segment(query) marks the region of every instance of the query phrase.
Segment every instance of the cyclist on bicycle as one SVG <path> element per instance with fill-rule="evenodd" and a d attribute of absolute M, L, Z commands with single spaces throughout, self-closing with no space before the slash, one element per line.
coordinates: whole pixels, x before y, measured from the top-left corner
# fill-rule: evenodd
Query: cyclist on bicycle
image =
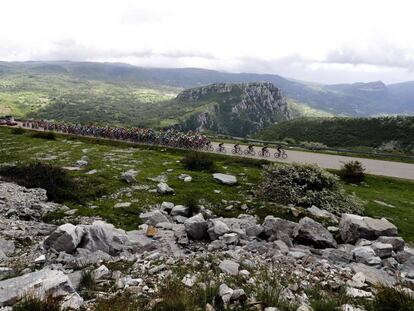
<path fill-rule="evenodd" d="M 268 146 L 266 143 L 262 148 L 262 155 L 265 155 L 268 151 Z"/>
<path fill-rule="evenodd" d="M 236 143 L 234 146 L 234 149 L 236 153 L 240 152 L 241 148 L 239 144 L 240 143 Z"/>
<path fill-rule="evenodd" d="M 224 149 L 224 143 L 221 143 L 217 146 L 219 146 L 219 151 L 223 151 Z"/>
<path fill-rule="evenodd" d="M 251 152 L 255 151 L 254 150 L 254 145 L 250 144 L 248 147 L 248 151 Z"/>
<path fill-rule="evenodd" d="M 279 157 L 282 153 L 282 147 L 283 146 L 279 145 L 278 144 L 277 151 L 279 155 Z"/>

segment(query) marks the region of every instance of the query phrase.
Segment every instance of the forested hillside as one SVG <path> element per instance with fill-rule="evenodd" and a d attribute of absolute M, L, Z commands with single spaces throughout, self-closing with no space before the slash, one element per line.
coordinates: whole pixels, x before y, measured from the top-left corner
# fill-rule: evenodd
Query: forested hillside
<path fill-rule="evenodd" d="M 282 140 L 286 138 L 292 138 L 298 141 L 308 141 L 319 142 L 332 147 L 347 147 L 364 146 L 387 149 L 398 149 L 414 152 L 414 117 L 380 117 L 378 118 L 301 118 L 276 124 L 257 134 L 256 137 L 265 140 Z"/>

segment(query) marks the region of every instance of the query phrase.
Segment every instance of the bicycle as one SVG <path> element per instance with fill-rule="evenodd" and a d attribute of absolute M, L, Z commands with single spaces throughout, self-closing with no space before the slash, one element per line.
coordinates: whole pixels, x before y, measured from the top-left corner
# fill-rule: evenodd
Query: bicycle
<path fill-rule="evenodd" d="M 216 152 L 221 153 L 226 153 L 226 148 L 224 147 L 218 147 L 216 150 Z"/>
<path fill-rule="evenodd" d="M 270 157 L 270 153 L 269 150 L 261 150 L 258 155 L 262 157 Z"/>
<path fill-rule="evenodd" d="M 256 155 L 256 151 L 253 149 L 246 149 L 244 152 L 245 155 L 249 155 L 254 156 Z"/>
<path fill-rule="evenodd" d="M 204 147 L 205 151 L 208 151 L 213 152 L 214 151 L 214 147 L 210 144 L 209 144 Z"/>
<path fill-rule="evenodd" d="M 232 154 L 238 154 L 242 155 L 243 153 L 242 149 L 240 147 L 236 148 L 238 149 L 234 148 L 231 150 Z"/>
<path fill-rule="evenodd" d="M 278 158 L 287 159 L 288 156 L 284 150 L 281 150 L 281 152 L 276 152 L 274 155 L 275 158 Z"/>

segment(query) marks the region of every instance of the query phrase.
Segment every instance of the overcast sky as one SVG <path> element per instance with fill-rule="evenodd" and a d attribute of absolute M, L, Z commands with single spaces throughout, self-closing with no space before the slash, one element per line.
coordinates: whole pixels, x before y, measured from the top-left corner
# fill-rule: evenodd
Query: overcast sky
<path fill-rule="evenodd" d="M 141 66 L 164 67 L 198 67 L 237 72 L 273 73 L 297 79 L 328 83 L 332 83 L 381 80 L 388 83 L 414 80 L 414 0 L 406 0 L 237 0 L 54 0 L 0 0 L 0 60 L 12 61 L 29 60 L 68 60 L 124 62 Z"/>

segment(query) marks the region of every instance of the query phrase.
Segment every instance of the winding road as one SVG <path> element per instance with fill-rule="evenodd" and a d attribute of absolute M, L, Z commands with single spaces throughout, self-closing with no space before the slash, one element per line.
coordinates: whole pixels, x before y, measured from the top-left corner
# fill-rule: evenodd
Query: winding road
<path fill-rule="evenodd" d="M 414 164 L 398 162 L 379 160 L 355 157 L 319 153 L 291 150 L 287 150 L 288 158 L 286 159 L 277 159 L 273 156 L 277 149 L 269 148 L 271 156 L 265 159 L 276 162 L 292 163 L 292 162 L 308 164 L 316 164 L 322 168 L 333 169 L 340 169 L 344 162 L 347 162 L 352 160 L 356 160 L 361 162 L 369 174 L 405 179 L 414 180 Z M 226 155 L 235 156 L 231 151 L 234 145 L 227 143 L 224 145 L 226 149 Z M 263 157 L 255 156 L 237 155 L 238 156 L 258 159 Z M 214 150 L 213 152 L 217 154 L 218 142 L 213 143 Z M 243 150 L 247 149 L 247 145 L 240 145 Z M 256 152 L 262 150 L 258 147 L 255 147 Z M 22 127 L 22 123 L 18 122 L 18 127 Z"/>

